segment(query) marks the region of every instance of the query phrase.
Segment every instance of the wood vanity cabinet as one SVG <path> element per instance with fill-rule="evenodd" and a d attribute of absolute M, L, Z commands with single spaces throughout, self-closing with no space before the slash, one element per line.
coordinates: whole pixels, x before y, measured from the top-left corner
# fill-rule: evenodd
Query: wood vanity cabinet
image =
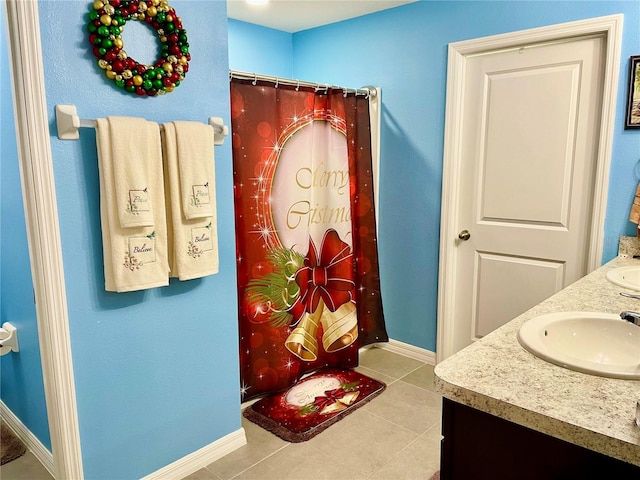
<path fill-rule="evenodd" d="M 443 397 L 443 408 L 441 462 L 441 480 L 570 480 L 640 480 L 640 467 L 613 458 L 547 435 L 450 400 Z"/>

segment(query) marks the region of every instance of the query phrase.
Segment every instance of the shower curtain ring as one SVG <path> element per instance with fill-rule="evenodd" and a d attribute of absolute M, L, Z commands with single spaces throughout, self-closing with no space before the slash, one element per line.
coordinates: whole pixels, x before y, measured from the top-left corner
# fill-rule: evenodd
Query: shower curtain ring
<path fill-rule="evenodd" d="M 252 83 L 252 85 L 255 85 L 253 86 L 257 85 L 257 75 L 258 74 L 254 73 L 254 79 Z"/>
<path fill-rule="evenodd" d="M 275 88 L 278 88 L 279 84 L 279 79 L 280 78 L 276 77 L 275 84 Z"/>
<path fill-rule="evenodd" d="M 348 90 L 347 88 L 343 88 L 343 97 L 346 98 L 347 98 L 348 94 Z"/>
<path fill-rule="evenodd" d="M 301 81 L 297 80 L 297 87 L 296 85 L 295 91 L 299 91 L 300 86 L 300 82 Z"/>

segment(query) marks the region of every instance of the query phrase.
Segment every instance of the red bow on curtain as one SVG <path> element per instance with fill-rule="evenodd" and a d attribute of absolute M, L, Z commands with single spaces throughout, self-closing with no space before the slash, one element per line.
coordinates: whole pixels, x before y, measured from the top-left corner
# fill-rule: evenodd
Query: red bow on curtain
<path fill-rule="evenodd" d="M 341 240 L 337 232 L 333 229 L 329 229 L 324 234 L 319 257 L 315 244 L 310 237 L 309 250 L 304 262 L 305 266 L 296 271 L 295 280 L 300 289 L 299 295 L 288 311 L 294 316 L 293 324 L 297 323 L 305 313 L 311 313 L 315 312 L 321 299 L 330 311 L 334 312 L 342 305 L 352 300 L 352 291 L 355 285 L 353 278 L 353 256 L 349 245 Z"/>

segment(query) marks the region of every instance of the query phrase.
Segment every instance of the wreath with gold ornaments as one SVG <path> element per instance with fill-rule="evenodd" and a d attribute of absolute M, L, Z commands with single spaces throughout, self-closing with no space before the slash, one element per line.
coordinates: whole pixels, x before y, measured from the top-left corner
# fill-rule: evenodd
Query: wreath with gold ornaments
<path fill-rule="evenodd" d="M 89 42 L 93 49 L 93 53 L 98 59 L 98 64 L 108 78 L 125 91 L 140 96 L 152 96 L 160 95 L 173 91 L 184 79 L 189 69 L 190 54 L 186 30 L 182 27 L 182 21 L 166 0 L 95 0 L 90 9 L 88 26 Z M 160 57 L 151 65 L 142 64 L 127 55 L 121 35 L 128 20 L 143 21 L 156 30 L 160 41 Z"/>

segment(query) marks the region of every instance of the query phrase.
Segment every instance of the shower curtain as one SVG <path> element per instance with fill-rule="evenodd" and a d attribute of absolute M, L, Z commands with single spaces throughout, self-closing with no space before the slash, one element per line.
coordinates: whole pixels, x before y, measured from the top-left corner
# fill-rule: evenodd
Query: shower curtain
<path fill-rule="evenodd" d="M 231 78 L 231 103 L 239 311 L 241 395 L 243 401 L 289 388 L 304 374 L 323 367 L 354 367 L 358 365 L 358 347 L 387 340 L 380 291 L 374 208 L 369 101 L 365 95 L 349 94 L 340 89 L 280 85 L 265 81 Z"/>

